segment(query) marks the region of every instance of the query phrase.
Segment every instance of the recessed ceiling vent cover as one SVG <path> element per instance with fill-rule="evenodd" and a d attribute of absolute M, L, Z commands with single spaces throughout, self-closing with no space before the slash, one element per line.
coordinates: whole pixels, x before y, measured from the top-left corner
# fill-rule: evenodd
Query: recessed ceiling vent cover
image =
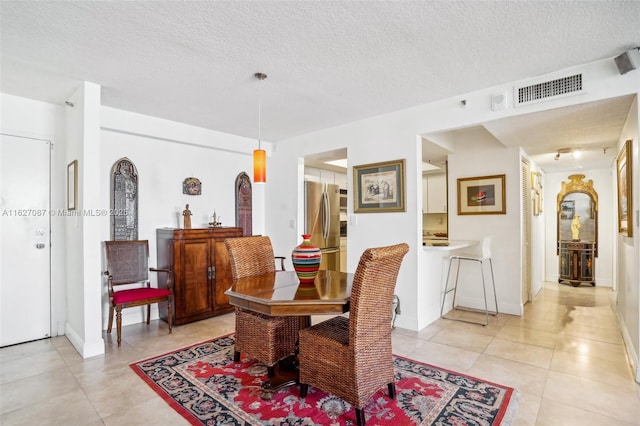
<path fill-rule="evenodd" d="M 515 86 L 515 106 L 517 106 L 539 102 L 552 98 L 554 99 L 579 94 L 584 92 L 583 79 L 583 73 L 573 75 L 551 80 L 525 86 Z"/>

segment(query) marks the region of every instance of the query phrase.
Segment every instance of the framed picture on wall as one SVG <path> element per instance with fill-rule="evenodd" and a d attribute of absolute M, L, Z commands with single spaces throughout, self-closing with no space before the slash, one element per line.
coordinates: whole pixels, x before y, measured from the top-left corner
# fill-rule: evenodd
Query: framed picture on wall
<path fill-rule="evenodd" d="M 616 161 L 618 214 L 618 223 L 619 233 L 627 237 L 633 237 L 632 218 L 632 173 L 631 150 L 631 140 L 627 140 L 617 157 Z"/>
<path fill-rule="evenodd" d="M 457 178 L 457 193 L 458 215 L 500 214 L 506 214 L 505 190 L 505 174 L 488 176 L 464 178 Z"/>
<path fill-rule="evenodd" d="M 404 171 L 405 159 L 399 160 L 354 166 L 354 213 L 399 212 L 405 211 L 405 175 Z"/>
<path fill-rule="evenodd" d="M 77 172 L 78 164 L 78 160 L 75 160 L 68 164 L 67 171 L 67 210 L 77 210 L 77 198 L 78 192 L 77 188 L 78 178 Z"/>

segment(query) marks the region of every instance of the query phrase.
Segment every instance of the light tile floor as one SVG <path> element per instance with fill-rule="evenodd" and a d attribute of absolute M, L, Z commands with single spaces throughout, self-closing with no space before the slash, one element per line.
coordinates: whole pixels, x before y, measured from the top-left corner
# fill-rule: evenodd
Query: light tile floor
<path fill-rule="evenodd" d="M 547 283 L 532 303 L 527 304 L 522 317 L 501 314 L 484 327 L 478 325 L 440 319 L 418 333 L 396 328 L 393 333 L 394 353 L 516 388 L 520 398 L 514 424 L 546 426 L 579 425 L 640 425 L 640 385 L 635 383 L 612 308 L 611 290 L 604 288 L 585 286 L 575 288 L 554 283 Z M 129 367 L 129 363 L 233 331 L 234 316 L 229 314 L 174 328 L 173 334 L 167 335 L 167 325 L 161 321 L 124 327 L 122 348 L 114 346 L 115 334 L 107 338 L 106 355 L 83 360 L 64 336 L 0 349 L 0 425 L 184 425 L 189 424 L 151 390 Z M 472 318 L 478 314 L 455 312 Z"/>

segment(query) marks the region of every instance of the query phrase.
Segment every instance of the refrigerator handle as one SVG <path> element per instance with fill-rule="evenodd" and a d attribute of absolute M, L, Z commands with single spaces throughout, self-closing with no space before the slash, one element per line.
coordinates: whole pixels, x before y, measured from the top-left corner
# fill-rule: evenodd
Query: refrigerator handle
<path fill-rule="evenodd" d="M 322 238 L 327 240 L 330 227 L 329 201 L 328 195 L 325 190 L 322 194 Z"/>

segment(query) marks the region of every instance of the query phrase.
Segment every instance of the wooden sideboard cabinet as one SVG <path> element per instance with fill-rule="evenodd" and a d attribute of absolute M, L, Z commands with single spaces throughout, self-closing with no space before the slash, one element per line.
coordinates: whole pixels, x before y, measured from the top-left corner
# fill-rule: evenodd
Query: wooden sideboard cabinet
<path fill-rule="evenodd" d="M 226 238 L 242 237 L 242 228 L 234 227 L 217 227 L 198 229 L 175 229 L 169 228 L 157 229 L 157 268 L 171 268 L 174 273 L 174 307 L 173 324 L 180 325 L 233 311 L 233 307 L 229 303 L 229 298 L 224 293 L 231 285 L 232 281 L 229 257 L 224 242 Z M 167 288 L 166 274 L 158 274 L 158 287 Z M 161 304 L 160 317 L 167 322 L 167 310 L 165 305 Z"/>
<path fill-rule="evenodd" d="M 595 255 L 596 243 L 591 241 L 559 241 L 559 254 L 560 258 L 559 267 L 559 277 L 558 282 L 568 282 L 575 287 L 583 283 L 589 283 L 595 287 Z"/>

